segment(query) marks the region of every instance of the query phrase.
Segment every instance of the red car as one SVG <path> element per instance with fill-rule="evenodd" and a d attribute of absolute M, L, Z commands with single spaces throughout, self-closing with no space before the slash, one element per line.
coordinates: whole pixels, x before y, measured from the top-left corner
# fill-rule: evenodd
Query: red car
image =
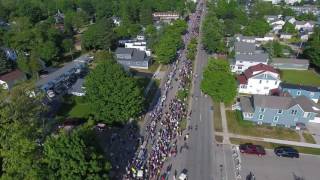
<path fill-rule="evenodd" d="M 259 145 L 254 145 L 250 143 L 245 143 L 247 144 L 241 144 L 239 147 L 241 153 L 251 154 L 255 154 L 259 156 L 265 155 L 266 153 L 263 147 Z"/>

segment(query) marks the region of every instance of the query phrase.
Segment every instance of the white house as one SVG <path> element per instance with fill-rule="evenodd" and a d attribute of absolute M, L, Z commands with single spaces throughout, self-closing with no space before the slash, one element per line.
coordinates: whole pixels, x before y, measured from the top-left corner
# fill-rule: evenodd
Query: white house
<path fill-rule="evenodd" d="M 314 22 L 310 21 L 296 21 L 295 24 L 295 29 L 298 30 L 302 30 L 300 29 L 305 30 L 312 30 L 315 24 Z"/>
<path fill-rule="evenodd" d="M 125 48 L 131 48 L 136 49 L 142 51 L 144 51 L 145 52 L 147 56 L 151 56 L 151 49 L 150 51 L 147 47 L 147 42 L 145 41 L 145 37 L 142 35 L 137 35 L 136 39 L 128 41 L 124 43 Z"/>
<path fill-rule="evenodd" d="M 267 34 L 263 37 L 257 37 L 256 40 L 258 42 L 265 42 L 272 41 L 276 38 L 271 34 Z"/>
<path fill-rule="evenodd" d="M 291 16 L 286 16 L 285 19 L 285 21 L 290 23 L 293 24 L 297 21 L 296 20 L 295 17 Z"/>
<path fill-rule="evenodd" d="M 239 74 L 243 72 L 249 68 L 250 67 L 261 63 L 263 64 L 267 64 L 269 60 L 269 58 L 268 54 L 264 53 L 256 53 L 254 54 L 236 54 L 234 59 L 232 63 L 231 64 L 231 71 Z"/>
<path fill-rule="evenodd" d="M 273 21 L 281 20 L 280 17 L 281 19 L 282 15 L 266 15 L 268 16 L 264 16 L 264 17 L 268 23 L 275 22 Z"/>
<path fill-rule="evenodd" d="M 290 40 L 291 39 L 293 35 L 291 34 L 285 33 L 281 33 L 280 35 L 280 39 L 285 40 Z"/>
<path fill-rule="evenodd" d="M 281 81 L 280 78 L 280 74 L 271 66 L 264 64 L 261 63 L 250 67 L 242 74 L 238 76 L 237 75 L 238 85 L 239 83 L 238 91 L 239 93 L 252 94 L 261 94 L 268 95 L 270 91 L 270 90 L 278 88 Z"/>
<path fill-rule="evenodd" d="M 238 42 L 252 43 L 256 43 L 256 42 L 255 38 L 257 37 L 251 36 L 244 36 L 240 34 L 236 34 L 238 35 L 235 35 L 235 40 Z"/>

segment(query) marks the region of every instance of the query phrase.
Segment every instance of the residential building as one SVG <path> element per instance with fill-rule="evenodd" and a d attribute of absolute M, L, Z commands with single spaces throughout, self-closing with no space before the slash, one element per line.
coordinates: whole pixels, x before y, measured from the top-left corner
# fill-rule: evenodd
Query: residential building
<path fill-rule="evenodd" d="M 277 69 L 300 70 L 307 70 L 309 67 L 309 60 L 305 59 L 287 58 L 273 58 L 271 63 L 271 67 L 272 66 Z"/>
<path fill-rule="evenodd" d="M 180 17 L 179 13 L 173 12 L 156 12 L 152 14 L 154 22 L 155 21 L 157 21 L 168 22 L 168 23 L 175 20 L 179 19 Z"/>
<path fill-rule="evenodd" d="M 292 5 L 296 3 L 300 3 L 302 1 L 300 0 L 284 0 L 285 3 L 288 4 Z"/>
<path fill-rule="evenodd" d="M 252 94 L 262 94 L 266 95 L 269 94 L 270 90 L 278 88 L 281 81 L 279 72 L 272 67 L 268 65 L 259 63 L 261 64 L 258 64 L 250 67 L 246 70 L 245 70 L 243 74 L 237 76 L 237 78 L 239 86 L 238 91 L 239 93 Z"/>
<path fill-rule="evenodd" d="M 138 50 L 143 51 L 148 55 L 146 56 L 151 56 L 151 50 L 147 49 L 147 42 L 145 40 L 144 36 L 138 35 L 136 39 L 132 41 L 128 42 L 125 42 L 124 44 L 125 48 L 133 48 Z"/>
<path fill-rule="evenodd" d="M 286 16 L 285 19 L 285 21 L 290 23 L 293 24 L 297 21 L 296 20 L 295 17 L 291 16 Z"/>
<path fill-rule="evenodd" d="M 258 37 L 256 38 L 256 42 L 261 42 L 261 43 L 275 40 L 275 38 L 273 34 L 269 33 L 267 34 L 263 37 Z"/>
<path fill-rule="evenodd" d="M 235 42 L 234 46 L 234 50 L 236 55 L 239 54 L 245 54 L 250 55 L 254 54 L 256 49 L 256 45 L 254 43 L 240 42 Z"/>
<path fill-rule="evenodd" d="M 0 84 L 1 88 L 8 90 L 10 90 L 13 86 L 19 82 L 26 80 L 26 75 L 22 72 L 20 70 L 16 69 L 16 70 L 10 72 L 2 75 L 0 77 Z"/>
<path fill-rule="evenodd" d="M 312 31 L 314 27 L 315 23 L 312 21 L 296 21 L 294 25 L 295 25 L 295 29 L 298 30 L 308 31 Z"/>
<path fill-rule="evenodd" d="M 238 35 L 235 35 L 235 39 L 237 42 L 252 43 L 256 43 L 256 42 L 255 38 L 257 37 L 251 36 L 244 36 L 240 34 L 236 34 Z"/>
<path fill-rule="evenodd" d="M 292 6 L 288 7 L 290 8 L 298 14 L 306 14 L 310 13 L 316 16 L 320 14 L 320 12 L 319 8 L 315 5 L 306 5 L 308 4 L 301 6 Z"/>
<path fill-rule="evenodd" d="M 264 17 L 268 23 L 275 22 L 273 21 L 281 20 L 279 19 L 283 16 L 281 15 L 266 15 L 268 16 L 264 16 Z"/>
<path fill-rule="evenodd" d="M 240 106 L 243 116 L 244 120 L 252 121 L 258 124 L 268 124 L 274 126 L 296 127 L 300 125 L 306 125 L 310 120 L 314 120 L 320 111 L 320 107 L 314 102 L 304 96 L 291 97 L 285 96 L 274 96 L 258 95 L 254 95 L 250 97 L 240 97 Z"/>
<path fill-rule="evenodd" d="M 282 40 L 289 40 L 294 36 L 292 34 L 286 33 L 281 33 L 279 38 Z"/>
<path fill-rule="evenodd" d="M 129 68 L 144 69 L 148 69 L 148 68 L 151 63 L 151 58 L 147 56 L 145 52 L 132 48 L 117 48 L 115 53 L 117 58 L 117 62 L 122 65 L 127 69 Z"/>
<path fill-rule="evenodd" d="M 253 54 L 236 54 L 234 59 L 232 63 L 231 64 L 231 70 L 232 72 L 241 73 L 248 69 L 250 67 L 261 63 L 264 64 L 268 64 L 269 58 L 268 54 L 264 53 L 257 53 Z"/>
<path fill-rule="evenodd" d="M 279 89 L 280 90 L 282 94 L 288 94 L 293 97 L 302 96 L 304 96 L 308 98 L 316 103 L 318 103 L 318 102 L 320 95 L 320 90 L 318 87 L 312 86 L 301 85 L 285 83 L 281 83 Z"/>

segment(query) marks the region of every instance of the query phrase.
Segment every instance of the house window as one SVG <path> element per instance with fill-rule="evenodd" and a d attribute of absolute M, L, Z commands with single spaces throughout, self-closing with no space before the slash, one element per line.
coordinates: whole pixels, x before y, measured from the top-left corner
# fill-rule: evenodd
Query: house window
<path fill-rule="evenodd" d="M 279 118 L 279 116 L 275 116 L 273 120 L 273 122 L 278 122 Z"/>
<path fill-rule="evenodd" d="M 238 69 L 241 70 L 242 68 L 242 66 L 238 66 Z"/>
<path fill-rule="evenodd" d="M 260 85 L 262 82 L 262 80 L 260 80 L 259 83 Z"/>
<path fill-rule="evenodd" d="M 258 124 L 261 125 L 262 125 L 262 121 L 258 121 Z"/>
<path fill-rule="evenodd" d="M 265 112 L 265 108 L 260 108 L 260 112 L 263 112 L 261 113 Z"/>
<path fill-rule="evenodd" d="M 264 78 L 266 79 L 267 78 L 267 74 L 264 74 Z"/>
<path fill-rule="evenodd" d="M 297 91 L 297 95 L 300 96 L 301 95 L 301 91 Z"/>
<path fill-rule="evenodd" d="M 279 82 L 275 81 L 275 85 L 277 85 L 277 83 Z"/>
<path fill-rule="evenodd" d="M 291 113 L 292 115 L 296 115 L 297 114 L 297 110 L 292 110 Z"/>
<path fill-rule="evenodd" d="M 271 123 L 271 126 L 276 126 L 276 123 Z"/>
<path fill-rule="evenodd" d="M 259 120 L 263 120 L 264 116 L 265 115 L 260 114 L 259 116 Z"/>
<path fill-rule="evenodd" d="M 280 108 L 278 111 L 278 114 L 282 114 L 283 112 L 282 108 L 281 110 Z"/>
<path fill-rule="evenodd" d="M 303 118 L 304 117 L 305 118 L 309 118 L 311 115 L 312 114 L 308 112 L 304 112 Z"/>
<path fill-rule="evenodd" d="M 310 92 L 310 97 L 312 97 L 316 94 L 314 92 Z"/>

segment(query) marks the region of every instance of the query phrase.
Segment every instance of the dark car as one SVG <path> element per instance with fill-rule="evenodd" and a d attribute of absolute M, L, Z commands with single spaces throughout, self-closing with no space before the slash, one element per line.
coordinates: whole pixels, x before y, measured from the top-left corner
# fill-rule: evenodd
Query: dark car
<path fill-rule="evenodd" d="M 286 157 L 295 158 L 299 158 L 299 152 L 295 149 L 291 147 L 287 146 L 279 146 L 281 147 L 276 147 L 274 150 L 275 154 L 280 157 Z"/>
<path fill-rule="evenodd" d="M 241 153 L 251 154 L 255 154 L 261 156 L 266 154 L 266 153 L 263 147 L 259 145 L 254 145 L 250 143 L 245 143 L 247 144 L 241 144 L 239 147 Z"/>

